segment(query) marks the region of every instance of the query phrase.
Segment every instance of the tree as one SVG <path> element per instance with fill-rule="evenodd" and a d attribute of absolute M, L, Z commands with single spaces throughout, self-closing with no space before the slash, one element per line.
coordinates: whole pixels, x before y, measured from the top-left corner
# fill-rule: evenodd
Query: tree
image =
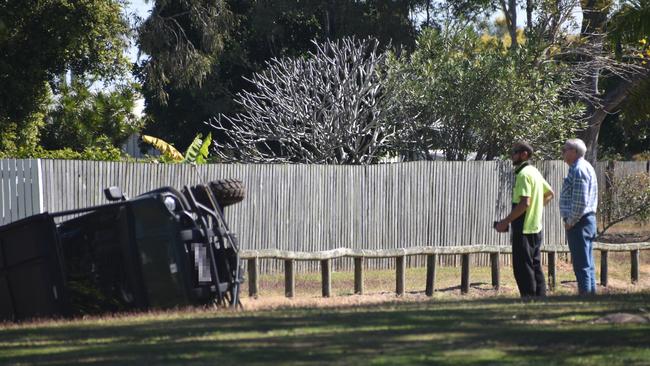
<path fill-rule="evenodd" d="M 156 98 L 164 104 L 169 96 L 164 89 L 167 85 L 178 88 L 200 86 L 210 72 L 221 50 L 230 27 L 231 15 L 224 0 L 155 0 L 150 16 L 138 26 L 138 37 L 137 42 L 141 51 L 147 56 L 138 68 L 138 75 L 145 88 L 153 92 Z"/>
<path fill-rule="evenodd" d="M 151 145 L 161 152 L 160 161 L 164 162 L 183 163 L 188 163 L 203 164 L 207 163 L 209 155 L 209 148 L 212 141 L 211 134 L 209 133 L 204 140 L 201 134 L 198 134 L 187 149 L 185 155 L 181 154 L 174 146 L 161 139 L 151 136 L 145 135 L 141 136 L 143 141 Z"/>
<path fill-rule="evenodd" d="M 645 102 L 638 102 L 648 99 L 648 83 L 650 79 L 650 65 L 645 59 L 650 56 L 646 41 L 650 39 L 650 0 L 630 0 L 623 2 L 615 12 L 608 3 L 592 2 L 585 3 L 582 11 L 589 15 L 584 17 L 581 36 L 591 43 L 598 53 L 609 58 L 617 56 L 627 67 L 624 73 L 618 73 L 595 65 L 588 69 L 591 77 L 587 79 L 590 91 L 597 98 L 595 102 L 587 102 L 588 127 L 580 134 L 587 144 L 589 159 L 596 160 L 598 152 L 598 143 L 600 130 L 607 117 L 618 112 L 622 108 L 627 109 L 628 115 L 650 115 L 650 109 Z M 636 110 L 629 107 L 636 106 Z"/>
<path fill-rule="evenodd" d="M 613 226 L 628 219 L 633 219 L 640 223 L 647 223 L 650 219 L 650 173 L 642 173 L 618 175 L 614 174 L 606 174 L 607 187 L 601 196 L 598 209 L 602 230 L 599 234 L 601 235 Z"/>
<path fill-rule="evenodd" d="M 164 137 L 165 140 L 180 146 L 188 145 L 199 131 L 206 128 L 200 123 L 213 114 L 226 108 L 229 101 L 228 85 L 230 77 L 228 71 L 246 68 L 247 61 L 236 51 L 238 47 L 237 42 L 232 41 L 231 32 L 238 21 L 237 16 L 229 8 L 224 0 L 213 1 L 201 0 L 156 0 L 149 17 L 138 26 L 138 44 L 145 57 L 136 67 L 136 75 L 143 85 L 142 92 L 145 98 L 145 109 L 148 119 L 144 132 L 150 135 Z M 234 50 L 229 53 L 226 49 Z"/>
<path fill-rule="evenodd" d="M 515 140 L 527 140 L 535 146 L 543 157 L 556 157 L 562 142 L 579 128 L 580 105 L 562 101 L 563 90 L 569 86 L 571 73 L 553 63 L 535 65 L 534 53 L 522 46 L 515 52 L 506 52 L 502 43 L 494 40 L 486 41 L 472 29 L 448 27 L 444 31 L 427 30 L 419 37 L 415 52 L 411 55 L 391 59 L 389 70 L 390 91 L 396 100 L 395 119 L 403 122 L 399 140 L 403 143 L 401 150 L 415 157 L 427 156 L 429 151 L 441 149 L 448 160 L 467 160 L 474 152 L 476 160 L 491 159 L 504 154 Z"/>
<path fill-rule="evenodd" d="M 503 11 L 508 32 L 512 39 L 520 38 L 520 42 L 512 43 L 510 48 L 514 51 L 523 44 L 533 43 L 538 50 L 538 64 L 554 62 L 572 66 L 575 83 L 565 91 L 573 100 L 584 104 L 586 125 L 578 134 L 586 142 L 588 149 L 588 159 L 594 161 L 597 157 L 599 132 L 604 120 L 624 106 L 627 99 L 650 75 L 648 64 L 643 64 L 639 59 L 638 47 L 633 47 L 638 41 L 647 38 L 650 19 L 648 0 L 623 0 L 618 7 L 612 0 L 577 1 L 573 0 L 550 1 L 546 0 L 526 0 L 524 4 L 526 15 L 526 23 L 517 24 L 517 14 L 522 4 L 514 0 L 464 0 L 450 2 L 457 8 L 471 9 L 477 13 L 483 12 L 488 13 L 496 9 Z M 576 8 L 582 11 L 582 23 L 578 25 L 575 18 Z M 581 30 L 578 35 L 568 31 L 576 27 Z M 526 37 L 519 37 L 518 32 L 521 28 Z"/>
<path fill-rule="evenodd" d="M 0 133 L 3 137 L 0 141 L 0 151 L 14 150 L 21 146 L 35 145 L 38 140 L 38 130 L 43 123 L 51 88 L 66 71 L 70 70 L 76 75 L 84 75 L 111 80 L 124 74 L 128 64 L 123 54 L 128 42 L 129 24 L 123 12 L 124 0 L 87 0 L 79 1 L 49 0 L 31 1 L 10 0 L 0 2 L 0 79 Z"/>
<path fill-rule="evenodd" d="M 646 102 L 650 96 L 650 79 L 646 79 L 637 86 L 631 90 L 630 94 L 622 104 L 619 110 L 607 116 L 604 121 L 600 129 L 599 140 L 599 156 L 601 159 L 632 160 L 639 154 L 646 153 L 650 153 L 650 104 Z"/>
<path fill-rule="evenodd" d="M 373 40 L 358 41 L 349 37 L 338 41 L 315 42 L 317 51 L 304 58 L 271 59 L 265 72 L 254 74 L 251 81 L 256 90 L 239 94 L 236 100 L 242 107 L 243 112 L 232 116 L 219 116 L 210 122 L 217 132 L 225 135 L 226 139 L 216 142 L 215 154 L 225 161 L 252 162 L 292 162 L 322 164 L 366 164 L 375 162 L 389 151 L 396 130 L 391 122 L 384 118 L 391 108 L 390 99 L 386 96 L 380 71 L 385 55 L 377 51 L 380 42 Z"/>
<path fill-rule="evenodd" d="M 41 146 L 46 149 L 53 150 L 69 148 L 75 151 L 79 151 L 96 146 L 101 139 L 106 139 L 112 146 L 119 146 L 132 134 L 140 130 L 142 121 L 139 116 L 134 115 L 133 110 L 136 97 L 136 91 L 132 85 L 117 85 L 114 90 L 102 91 L 91 91 L 89 82 L 79 78 L 75 78 L 70 85 L 64 83 L 59 88 L 60 93 L 48 112 L 41 134 Z"/>
<path fill-rule="evenodd" d="M 196 133 L 207 133 L 206 125 L 202 122 L 218 114 L 233 115 L 242 111 L 235 100 L 237 94 L 252 87 L 244 78 L 251 78 L 253 73 L 263 71 L 267 61 L 273 58 L 304 57 L 309 52 L 317 52 L 312 40 L 323 41 L 327 39 L 334 40 L 349 36 L 363 38 L 370 36 L 379 40 L 381 49 L 391 45 L 404 45 L 408 49 L 413 47 L 416 33 L 416 21 L 412 16 L 412 10 L 424 1 L 406 0 L 338 1 L 324 0 L 295 1 L 285 0 L 261 1 L 237 0 L 224 0 L 230 16 L 229 27 L 214 28 L 223 33 L 223 49 L 213 55 L 211 68 L 207 73 L 201 84 L 181 85 L 170 82 L 165 84 L 163 91 L 168 97 L 167 103 L 160 103 L 158 90 L 146 81 L 154 74 L 143 73 L 141 80 L 144 84 L 143 93 L 146 99 L 146 111 L 151 119 L 146 128 L 146 134 L 161 136 L 178 146 L 185 146 L 191 142 Z M 163 55 L 174 52 L 173 44 L 159 43 L 162 47 L 144 51 L 154 59 L 159 53 Z M 168 72 L 185 72 L 183 67 L 170 67 Z M 225 137 L 220 134 L 214 134 L 217 141 Z M 150 37 L 155 39 L 156 33 L 153 28 Z M 184 30 L 186 23 L 180 22 Z"/>

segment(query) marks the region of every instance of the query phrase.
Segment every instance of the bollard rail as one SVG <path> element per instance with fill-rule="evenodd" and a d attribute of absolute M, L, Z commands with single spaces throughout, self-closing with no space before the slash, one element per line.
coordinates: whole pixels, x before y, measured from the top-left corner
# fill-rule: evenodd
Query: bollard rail
<path fill-rule="evenodd" d="M 427 265 L 425 289 L 426 296 L 432 296 L 435 290 L 436 262 L 438 255 L 461 255 L 461 276 L 460 283 L 461 293 L 465 294 L 469 292 L 470 284 L 470 258 L 471 254 L 490 253 L 492 285 L 496 290 L 500 288 L 500 273 L 499 254 L 506 254 L 511 253 L 511 248 L 506 246 L 473 245 L 467 246 L 433 247 L 417 247 L 397 249 L 370 250 L 342 248 L 327 251 L 311 252 L 287 251 L 270 249 L 260 250 L 242 250 L 239 257 L 247 261 L 249 272 L 249 296 L 256 297 L 259 291 L 259 278 L 258 271 L 260 259 L 280 259 L 285 261 L 285 293 L 287 297 L 295 297 L 295 276 L 294 265 L 295 261 L 321 261 L 322 291 L 323 298 L 331 296 L 331 259 L 347 257 L 354 258 L 354 294 L 364 294 L 364 270 L 363 266 L 366 258 L 394 258 L 396 265 L 396 279 L 395 290 L 397 296 L 402 296 L 405 291 L 405 265 L 407 256 L 420 255 L 427 255 Z M 600 269 L 601 285 L 607 286 L 608 252 L 630 252 L 631 282 L 636 284 L 639 279 L 639 263 L 641 251 L 650 249 L 650 242 L 614 244 L 594 242 L 594 251 L 601 251 L 601 265 Z M 555 289 L 557 284 L 556 265 L 556 253 L 570 253 L 568 246 L 542 246 L 542 252 L 548 253 L 548 280 L 550 290 Z"/>

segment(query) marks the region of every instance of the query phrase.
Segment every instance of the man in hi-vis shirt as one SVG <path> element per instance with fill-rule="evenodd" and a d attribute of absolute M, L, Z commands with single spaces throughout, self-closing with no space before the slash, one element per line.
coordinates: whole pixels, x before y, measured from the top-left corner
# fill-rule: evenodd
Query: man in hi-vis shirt
<path fill-rule="evenodd" d="M 528 162 L 533 154 L 533 149 L 528 143 L 520 142 L 514 144 L 511 153 L 511 157 L 515 170 L 515 184 L 512 197 L 512 212 L 494 226 L 498 232 L 507 232 L 510 224 L 512 228 L 511 238 L 512 244 L 512 257 L 514 274 L 520 293 L 522 297 L 542 297 L 546 295 L 546 286 L 541 261 L 543 207 L 554 197 L 553 190 L 538 170 Z"/>

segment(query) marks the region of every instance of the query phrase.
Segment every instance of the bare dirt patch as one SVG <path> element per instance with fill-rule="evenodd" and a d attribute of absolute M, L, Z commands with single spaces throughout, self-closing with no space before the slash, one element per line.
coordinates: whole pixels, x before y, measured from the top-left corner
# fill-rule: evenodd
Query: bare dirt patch
<path fill-rule="evenodd" d="M 614 314 L 610 314 L 606 316 L 600 318 L 593 321 L 593 323 L 598 324 L 627 324 L 632 323 L 641 324 L 650 323 L 650 319 L 646 316 L 636 314 L 624 313 L 616 313 Z"/>

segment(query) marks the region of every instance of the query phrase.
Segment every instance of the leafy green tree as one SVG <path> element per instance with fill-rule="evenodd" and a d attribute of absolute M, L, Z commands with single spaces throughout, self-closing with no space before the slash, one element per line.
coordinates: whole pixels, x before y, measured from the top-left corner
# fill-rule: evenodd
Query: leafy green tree
<path fill-rule="evenodd" d="M 585 141 L 588 148 L 588 159 L 596 160 L 598 151 L 598 138 L 605 119 L 625 107 L 629 98 L 650 76 L 650 65 L 644 64 L 640 57 L 638 41 L 648 38 L 650 0 L 624 0 L 618 3 L 611 0 L 578 1 L 570 0 L 528 0 L 524 2 L 512 0 L 456 0 L 443 2 L 447 4 L 454 4 L 454 8 L 471 9 L 476 14 L 488 14 L 497 9 L 503 13 L 506 27 L 509 38 L 520 40 L 510 44 L 510 49 L 515 50 L 524 44 L 531 50 L 536 48 L 537 65 L 548 63 L 562 63 L 573 68 L 574 82 L 565 92 L 574 101 L 579 101 L 585 105 L 584 119 L 586 123 L 584 128 L 577 133 Z M 519 21 L 518 13 L 523 8 L 526 15 L 526 22 Z M 580 29 L 579 35 L 570 33 L 569 29 Z M 582 16 L 581 24 L 576 18 L 575 14 L 580 12 Z M 483 25 L 478 20 L 472 24 L 477 27 Z M 459 14 L 455 13 L 450 16 L 454 18 Z"/>
<path fill-rule="evenodd" d="M 466 160 L 475 152 L 477 160 L 492 159 L 505 153 L 515 140 L 528 140 L 546 157 L 557 156 L 560 144 L 579 128 L 580 106 L 574 103 L 563 103 L 562 92 L 569 84 L 570 74 L 553 63 L 535 65 L 535 60 L 525 47 L 521 47 L 515 52 L 505 52 L 503 44 L 497 41 L 484 42 L 478 33 L 468 28 L 455 29 L 450 27 L 444 31 L 426 30 L 418 39 L 417 48 L 413 54 L 399 58 L 393 57 L 389 65 L 390 92 L 399 106 L 395 111 L 395 119 L 403 121 L 401 150 L 416 158 L 426 157 L 430 150 L 443 150 L 448 160 Z"/>
<path fill-rule="evenodd" d="M 0 3 L 0 81 L 0 151 L 9 152 L 23 146 L 34 147 L 38 140 L 38 129 L 42 126 L 50 91 L 59 77 L 70 69 L 75 75 L 85 75 L 110 80 L 122 75 L 129 67 L 123 52 L 128 45 L 129 23 L 123 11 L 125 0 L 82 0 L 78 1 L 56 0 L 7 0 Z"/>
<path fill-rule="evenodd" d="M 115 86 L 115 89 L 104 91 L 91 91 L 89 82 L 76 77 L 70 85 L 64 84 L 59 88 L 60 92 L 47 115 L 41 134 L 41 146 L 47 150 L 55 150 L 69 148 L 75 151 L 80 151 L 98 145 L 98 141 L 105 139 L 113 146 L 119 146 L 132 134 L 141 129 L 141 119 L 133 113 L 134 106 L 137 93 L 133 85 L 128 84 Z"/>
<path fill-rule="evenodd" d="M 612 47 L 620 58 L 634 58 L 641 66 L 646 68 L 646 77 L 635 75 L 635 79 L 624 100 L 617 109 L 609 113 L 602 122 L 599 135 L 599 149 L 603 152 L 603 156 L 608 158 L 617 157 L 627 159 L 631 159 L 637 154 L 650 151 L 650 105 L 647 101 L 650 97 L 650 77 L 647 77 L 647 68 L 650 63 L 650 0 L 634 0 L 623 2 L 618 10 L 613 16 L 609 26 L 609 39 Z M 621 80 L 614 80 L 614 83 L 606 84 L 607 89 L 614 89 Z"/>
<path fill-rule="evenodd" d="M 230 71 L 245 67 L 247 61 L 237 52 L 238 46 L 236 42 L 231 42 L 230 33 L 237 19 L 223 0 L 214 1 L 200 0 L 155 0 L 150 16 L 139 25 L 137 42 L 145 58 L 136 67 L 136 74 L 142 85 L 142 93 L 146 99 L 145 112 L 148 118 L 144 132 L 150 135 L 162 137 L 178 146 L 188 145 L 199 131 L 208 129 L 202 123 L 212 111 L 226 109 L 230 99 L 229 95 Z M 230 48 L 233 52 L 223 53 L 226 47 Z"/>
<path fill-rule="evenodd" d="M 146 89 L 154 92 L 155 97 L 164 104 L 169 96 L 164 89 L 168 85 L 177 88 L 200 86 L 212 69 L 222 49 L 231 24 L 231 15 L 224 0 L 155 0 L 149 17 L 139 25 L 137 42 L 141 52 L 148 55 L 138 67 L 138 74 Z"/>
<path fill-rule="evenodd" d="M 204 139 L 201 134 L 197 134 L 192 142 L 186 150 L 185 155 L 181 154 L 174 146 L 161 139 L 152 136 L 144 135 L 142 137 L 143 141 L 151 145 L 163 154 L 158 158 L 161 162 L 206 164 L 208 162 L 210 145 L 212 141 L 211 134 L 209 133 Z"/>

